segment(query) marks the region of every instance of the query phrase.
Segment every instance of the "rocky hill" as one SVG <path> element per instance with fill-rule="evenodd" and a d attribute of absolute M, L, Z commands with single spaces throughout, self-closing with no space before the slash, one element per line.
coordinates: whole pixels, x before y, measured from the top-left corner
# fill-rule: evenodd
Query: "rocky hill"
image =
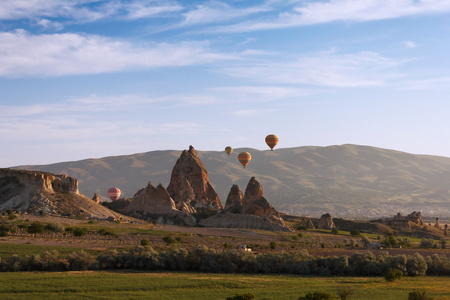
<path fill-rule="evenodd" d="M 15 211 L 26 212 L 34 214 L 44 214 L 74 218 L 86 218 L 109 219 L 113 220 L 122 216 L 106 208 L 81 194 L 78 189 L 78 180 L 66 175 L 58 175 L 46 172 L 5 169 L 0 169 L 0 210 L 11 209 Z"/>
<path fill-rule="evenodd" d="M 232 185 L 246 186 L 249 178 L 255 176 L 264 188 L 265 195 L 278 210 L 290 214 L 318 216 L 329 211 L 335 216 L 350 218 L 371 218 L 381 216 L 389 216 L 399 212 L 406 214 L 412 211 L 420 211 L 426 216 L 450 217 L 450 158 L 444 157 L 411 154 L 397 151 L 366 146 L 352 145 L 342 145 L 323 147 L 312 146 L 262 151 L 246 148 L 236 149 L 229 157 L 225 152 L 213 151 L 196 151 L 208 172 L 210 182 L 223 204 Z M 166 151 L 155 151 L 125 156 L 110 157 L 40 166 L 22 166 L 21 169 L 33 169 L 65 174 L 79 179 L 81 192 L 87 195 L 99 194 L 102 201 L 107 199 L 106 191 L 113 186 L 119 186 L 125 197 L 131 197 L 150 180 L 168 186 L 171 179 L 170 173 L 178 158 L 180 151 Z M 238 161 L 236 154 L 245 150 L 252 154 L 252 160 L 244 170 Z"/>

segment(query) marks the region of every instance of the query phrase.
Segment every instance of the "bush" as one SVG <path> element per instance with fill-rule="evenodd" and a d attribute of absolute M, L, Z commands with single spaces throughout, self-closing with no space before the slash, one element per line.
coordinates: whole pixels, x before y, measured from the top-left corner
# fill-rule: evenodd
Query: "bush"
<path fill-rule="evenodd" d="M 342 300 L 346 300 L 352 293 L 353 295 L 354 290 L 352 288 L 344 286 L 337 288 L 337 293 L 338 297 Z"/>
<path fill-rule="evenodd" d="M 432 300 L 432 298 L 427 296 L 425 292 L 415 291 L 414 292 L 410 292 L 408 296 L 408 300 Z"/>
<path fill-rule="evenodd" d="M 171 236 L 165 236 L 163 239 L 164 243 L 165 241 L 167 245 L 171 244 L 175 244 L 176 242 L 176 240 Z"/>
<path fill-rule="evenodd" d="M 76 238 L 77 237 L 85 236 L 87 233 L 88 232 L 86 228 L 83 228 L 77 227 L 73 229 L 73 234 Z"/>
<path fill-rule="evenodd" d="M 232 297 L 228 297 L 225 299 L 230 300 L 247 300 L 254 299 L 255 297 L 255 295 L 250 293 L 247 293 L 243 294 L 236 294 L 236 295 Z"/>
<path fill-rule="evenodd" d="M 142 239 L 140 242 L 140 243 L 142 246 L 146 246 L 150 245 L 150 241 L 147 239 Z"/>
<path fill-rule="evenodd" d="M 397 279 L 401 279 L 403 275 L 403 274 L 400 270 L 396 269 L 389 269 L 389 271 L 383 275 L 386 281 L 391 282 L 395 281 Z"/>
<path fill-rule="evenodd" d="M 82 271 L 87 270 L 93 265 L 94 259 L 91 255 L 82 250 L 82 251 L 70 253 L 68 256 L 67 260 L 69 264 L 69 269 L 73 271 Z"/>
<path fill-rule="evenodd" d="M 361 232 L 358 230 L 352 230 L 350 233 L 351 235 L 355 237 L 359 237 L 361 236 Z"/>
<path fill-rule="evenodd" d="M 44 233 L 45 230 L 44 225 L 38 222 L 35 222 L 31 224 L 27 227 L 27 232 L 32 234 L 43 233 Z"/>
<path fill-rule="evenodd" d="M 336 296 L 333 294 L 328 292 L 324 292 L 322 291 L 320 292 L 308 293 L 304 296 L 303 297 L 299 297 L 298 300 L 332 300 L 336 299 Z"/>
<path fill-rule="evenodd" d="M 230 243 L 225 242 L 223 245 L 224 248 L 227 249 L 231 249 L 235 247 Z"/>
<path fill-rule="evenodd" d="M 337 228 L 335 227 L 331 229 L 331 233 L 334 234 L 339 234 L 339 232 Z"/>
<path fill-rule="evenodd" d="M 270 249 L 276 249 L 277 245 L 278 244 L 274 241 L 271 241 L 269 244 Z"/>
<path fill-rule="evenodd" d="M 420 245 L 419 247 L 422 248 L 432 248 L 433 246 L 434 241 L 431 239 L 426 239 L 426 238 L 421 240 Z"/>
<path fill-rule="evenodd" d="M 18 217 L 14 214 L 9 214 L 8 217 L 9 220 L 12 220 L 17 218 Z"/>
<path fill-rule="evenodd" d="M 297 224 L 293 226 L 295 230 L 308 230 L 307 226 L 305 225 L 299 224 Z"/>

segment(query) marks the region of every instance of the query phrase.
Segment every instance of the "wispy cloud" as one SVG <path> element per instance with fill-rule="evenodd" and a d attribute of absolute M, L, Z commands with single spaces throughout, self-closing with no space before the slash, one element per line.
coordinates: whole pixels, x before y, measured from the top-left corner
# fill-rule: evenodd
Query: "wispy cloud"
<path fill-rule="evenodd" d="M 49 18 L 63 18 L 67 21 L 76 22 L 89 22 L 112 17 L 130 19 L 138 19 L 152 17 L 182 10 L 182 6 L 175 2 L 155 0 L 149 1 L 140 0 L 134 1 L 123 1 L 119 0 L 111 1 L 84 0 L 3 0 L 0 7 L 0 20 L 34 19 Z"/>
<path fill-rule="evenodd" d="M 417 46 L 417 44 L 415 42 L 411 41 L 407 40 L 409 41 L 404 41 L 402 42 L 404 46 L 405 45 L 408 48 L 416 48 Z"/>
<path fill-rule="evenodd" d="M 163 43 L 137 46 L 125 41 L 94 35 L 83 35 L 71 33 L 55 34 L 33 35 L 23 30 L 15 30 L 17 31 L 0 33 L 0 76 L 22 76 L 35 75 L 54 76 L 76 74 L 93 74 L 135 69 L 141 69 L 168 66 L 182 66 L 208 63 L 219 60 L 237 59 L 237 56 L 209 51 L 207 43 L 191 42 L 183 42 L 176 44 Z"/>
<path fill-rule="evenodd" d="M 446 0 L 400 0 L 396 1 L 374 0 L 368 0 L 364 1 L 356 0 L 330 0 L 323 2 L 314 2 L 300 1 L 301 5 L 297 6 L 290 10 L 283 11 L 273 18 L 256 19 L 235 24 L 212 28 L 208 31 L 227 32 L 243 32 L 264 30 L 303 26 L 339 21 L 354 22 L 363 22 L 397 18 L 416 15 L 439 14 L 450 12 L 450 2 Z"/>
<path fill-rule="evenodd" d="M 332 87 L 355 87 L 378 86 L 384 85 L 388 80 L 400 76 L 394 68 L 402 62 L 381 56 L 373 52 L 362 52 L 354 54 L 339 54 L 327 52 L 325 53 L 319 53 L 292 58 L 291 61 L 269 61 L 245 65 L 227 67 L 218 71 L 225 73 L 230 76 L 244 78 L 256 82 L 275 84 L 305 84 Z"/>

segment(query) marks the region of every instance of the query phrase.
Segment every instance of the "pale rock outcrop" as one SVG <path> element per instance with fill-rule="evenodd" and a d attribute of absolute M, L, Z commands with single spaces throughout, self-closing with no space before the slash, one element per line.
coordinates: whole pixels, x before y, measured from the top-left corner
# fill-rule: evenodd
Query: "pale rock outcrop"
<path fill-rule="evenodd" d="M 94 193 L 94 195 L 92 199 L 95 203 L 100 203 L 99 195 L 96 193 Z"/>
<path fill-rule="evenodd" d="M 0 169 L 0 210 L 11 209 L 19 211 L 25 211 L 29 213 L 38 213 L 42 212 L 48 215 L 86 219 L 91 217 L 97 219 L 119 218 L 121 215 L 93 201 L 89 198 L 81 194 L 78 189 L 78 180 L 70 176 L 38 171 L 30 171 L 10 169 Z"/>
<path fill-rule="evenodd" d="M 222 214 L 217 214 L 205 219 L 200 220 L 199 223 L 200 226 L 208 227 L 231 228 L 238 228 L 255 229 L 275 231 L 290 231 L 287 227 L 283 226 L 278 223 L 274 223 L 267 218 L 253 215 L 243 214 L 224 213 Z"/>
<path fill-rule="evenodd" d="M 321 216 L 318 223 L 318 229 L 330 229 L 335 228 L 335 225 L 330 214 L 328 213 L 326 213 Z"/>
<path fill-rule="evenodd" d="M 441 229 L 441 227 L 439 223 L 439 218 L 436 218 L 436 223 L 435 221 L 434 227 L 438 229 Z"/>
<path fill-rule="evenodd" d="M 224 210 L 226 212 L 228 212 L 238 214 L 242 214 L 243 212 L 243 195 L 238 185 L 234 184 L 231 189 L 228 195 Z"/>
<path fill-rule="evenodd" d="M 407 220 L 417 224 L 423 226 L 424 224 L 421 218 L 421 212 L 417 212 L 415 211 L 410 214 L 406 216 L 406 218 Z"/>
<path fill-rule="evenodd" d="M 224 209 L 217 194 L 211 184 L 210 184 L 207 171 L 197 154 L 194 148 L 190 146 L 189 150 L 184 150 L 173 168 L 169 185 L 167 190 L 177 206 L 181 202 L 183 202 L 188 206 L 199 208 Z"/>
<path fill-rule="evenodd" d="M 243 214 L 248 214 L 267 218 L 272 222 L 280 224 L 281 226 L 285 226 L 284 220 L 281 217 L 276 209 L 264 198 L 263 191 L 262 187 L 255 177 L 252 177 L 249 182 L 246 188 L 243 201 Z"/>

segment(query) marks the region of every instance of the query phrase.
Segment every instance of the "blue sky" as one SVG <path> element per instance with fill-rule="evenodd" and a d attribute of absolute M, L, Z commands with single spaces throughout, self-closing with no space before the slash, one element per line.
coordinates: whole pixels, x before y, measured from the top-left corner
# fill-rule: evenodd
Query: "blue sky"
<path fill-rule="evenodd" d="M 188 1 L 0 0 L 0 167 L 28 164 L 40 164 L 169 149 L 185 149 L 192 145 L 198 150 L 223 150 L 226 146 L 268 149 L 263 140 L 267 134 L 278 134 L 280 148 L 314 145 L 322 146 L 351 143 L 394 149 L 411 153 L 450 156 L 450 98 L 450 0 L 346 0 Z"/>

